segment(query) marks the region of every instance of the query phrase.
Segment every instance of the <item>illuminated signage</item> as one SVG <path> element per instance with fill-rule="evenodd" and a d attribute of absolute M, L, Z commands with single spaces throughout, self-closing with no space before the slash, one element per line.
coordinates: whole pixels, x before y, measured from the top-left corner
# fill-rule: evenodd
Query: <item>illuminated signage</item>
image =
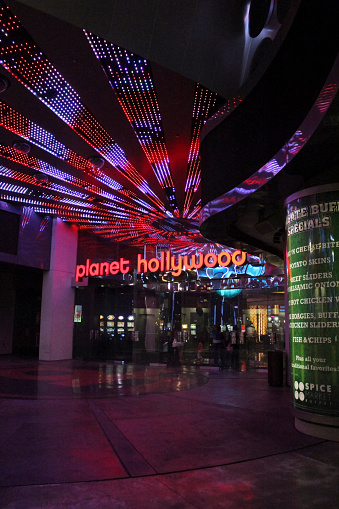
<path fill-rule="evenodd" d="M 287 287 L 289 318 L 291 370 L 294 408 L 303 413 L 303 419 L 307 420 L 305 413 L 317 414 L 318 424 L 328 424 L 330 416 L 339 416 L 337 344 L 339 331 L 339 313 L 338 309 L 339 295 L 339 186 L 335 184 L 301 191 L 287 200 L 287 215 L 286 219 L 287 233 L 286 255 L 287 275 Z M 326 422 L 320 419 L 321 414 L 326 416 Z"/>
<path fill-rule="evenodd" d="M 137 262 L 137 273 L 164 271 L 171 271 L 173 276 L 180 276 L 184 269 L 190 270 L 199 269 L 204 266 L 209 268 L 213 268 L 217 266 L 226 267 L 232 264 L 239 266 L 246 264 L 247 255 L 244 251 L 236 250 L 231 254 L 225 251 L 220 252 L 218 255 L 210 252 L 204 255 L 202 253 L 175 257 L 171 255 L 171 251 L 162 251 L 159 258 L 144 259 L 141 254 L 138 255 Z M 131 269 L 131 262 L 121 257 L 119 261 L 107 262 L 97 262 L 93 263 L 88 258 L 85 265 L 77 265 L 76 270 L 76 283 L 82 278 L 90 276 L 98 276 L 115 275 L 119 273 L 124 274 L 128 273 Z"/>

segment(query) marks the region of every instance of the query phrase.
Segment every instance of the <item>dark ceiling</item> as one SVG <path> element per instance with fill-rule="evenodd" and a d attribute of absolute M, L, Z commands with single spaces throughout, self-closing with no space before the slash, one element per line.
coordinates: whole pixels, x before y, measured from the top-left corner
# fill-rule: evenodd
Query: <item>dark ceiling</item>
<path fill-rule="evenodd" d="M 108 239 L 140 246 L 148 244 L 187 249 L 207 242 L 198 229 L 201 191 L 200 185 L 201 173 L 197 142 L 204 124 L 220 106 L 230 109 L 250 95 L 277 55 L 292 27 L 301 1 L 255 0 L 204 1 L 116 0 L 97 3 L 87 0 L 80 2 L 36 0 L 1 0 L 1 74 L 10 84 L 0 96 L 0 196 L 2 201 L 29 205 L 38 212 L 56 214 Z M 214 189 L 203 196 L 203 204 L 230 190 L 217 183 L 216 175 L 223 174 L 222 182 L 243 177 L 229 166 L 212 167 L 207 163 L 202 175 Z M 218 230 L 218 218 L 212 226 L 201 230 L 208 239 L 236 247 L 234 235 Z M 250 218 L 252 207 L 244 204 L 232 213 Z M 274 250 L 273 243 L 258 240 L 255 250 Z M 232 232 L 246 244 L 246 236 L 238 223 Z M 25 155 L 22 144 L 13 148 L 14 142 L 25 142 L 31 150 Z M 267 200 L 267 193 L 257 191 L 256 200 Z M 280 222 L 274 233 L 282 227 Z"/>
<path fill-rule="evenodd" d="M 203 0 L 108 0 L 100 2 L 100 8 L 91 0 L 83 0 L 79 2 L 70 2 L 66 0 L 24 0 L 21 2 L 100 36 L 149 60 L 203 85 L 223 97 L 231 97 L 248 79 L 251 68 L 264 58 L 267 48 L 274 39 L 284 38 L 301 0 L 214 0 L 210 2 Z"/>
<path fill-rule="evenodd" d="M 206 123 L 200 147 L 202 174 L 202 193 L 201 232 L 208 238 L 231 245 L 243 246 L 253 253 L 265 253 L 265 258 L 277 264 L 283 264 L 284 254 L 285 211 L 284 203 L 289 195 L 309 187 L 338 182 L 339 168 L 339 99 L 337 94 L 339 83 L 339 4 L 334 1 L 323 2 L 320 11 L 318 1 L 310 0 L 301 4 L 288 33 L 266 70 L 236 109 L 231 114 Z M 215 168 L 228 168 L 228 178 Z"/>

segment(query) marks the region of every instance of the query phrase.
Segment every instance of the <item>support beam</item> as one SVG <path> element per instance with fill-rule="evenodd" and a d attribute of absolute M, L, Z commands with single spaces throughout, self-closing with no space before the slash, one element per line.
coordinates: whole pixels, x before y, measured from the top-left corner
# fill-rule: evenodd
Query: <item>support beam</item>
<path fill-rule="evenodd" d="M 75 273 L 76 261 L 78 232 L 76 227 L 65 223 L 58 218 L 53 220 L 50 270 L 45 272 L 43 280 L 40 336 L 39 359 L 49 361 L 68 359 L 72 359 L 73 327 L 74 301 L 74 294 L 75 290 L 71 286 L 71 280 Z"/>

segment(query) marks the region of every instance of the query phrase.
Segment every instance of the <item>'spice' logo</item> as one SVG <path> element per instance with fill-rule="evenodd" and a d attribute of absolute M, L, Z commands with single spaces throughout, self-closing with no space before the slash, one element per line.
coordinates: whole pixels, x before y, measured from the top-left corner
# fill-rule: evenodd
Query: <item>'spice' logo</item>
<path fill-rule="evenodd" d="M 294 396 L 296 400 L 303 402 L 303 401 L 308 402 L 310 397 L 313 401 L 317 400 L 320 401 L 320 400 L 324 401 L 331 397 L 332 390 L 332 386 L 329 384 L 323 384 L 307 382 L 302 382 L 294 381 Z"/>
<path fill-rule="evenodd" d="M 304 390 L 305 387 L 303 382 L 301 382 L 295 381 L 294 386 L 295 389 L 294 396 L 296 400 L 304 401 L 305 397 Z"/>

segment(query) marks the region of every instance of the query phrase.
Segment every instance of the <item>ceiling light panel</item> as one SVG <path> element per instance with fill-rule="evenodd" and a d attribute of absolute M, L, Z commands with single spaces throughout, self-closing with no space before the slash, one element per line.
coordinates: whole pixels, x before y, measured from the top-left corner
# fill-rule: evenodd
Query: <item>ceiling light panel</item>
<path fill-rule="evenodd" d="M 149 210 L 155 211 L 156 209 L 137 197 L 133 192 L 127 189 L 99 169 L 94 167 L 88 160 L 73 151 L 60 142 L 50 133 L 39 126 L 5 103 L 0 100 L 0 125 L 6 129 L 16 134 L 49 153 L 93 177 L 101 183 L 125 196 L 128 196 L 136 205 L 140 205 Z M 51 176 L 58 178 L 59 170 L 56 170 L 56 174 Z M 106 194 L 106 197 L 115 196 Z"/>
<path fill-rule="evenodd" d="M 97 194 L 102 198 L 109 197 L 109 202 L 102 201 L 99 205 L 104 206 L 107 212 L 117 214 L 123 214 L 127 217 L 133 217 L 140 214 L 144 215 L 148 215 L 151 221 L 162 216 L 158 213 L 153 213 L 141 206 L 135 207 L 135 204 L 129 204 L 122 199 L 106 193 L 100 189 L 90 186 L 92 192 Z M 0 155 L 6 158 L 36 171 L 43 171 L 42 176 L 46 174 L 67 182 L 66 174 L 61 178 L 58 170 L 46 163 L 34 157 L 18 153 L 11 147 L 0 145 Z M 49 189 L 53 191 L 78 197 L 85 200 L 91 198 L 86 194 L 81 193 L 44 179 L 38 179 L 37 176 L 30 176 L 24 173 L 0 166 L 0 176 L 14 179 L 31 184 Z M 78 184 L 72 177 L 71 184 Z M 89 200 L 90 206 L 94 206 Z M 84 187 L 82 180 L 81 187 Z"/>
<path fill-rule="evenodd" d="M 149 186 L 147 182 L 136 170 L 127 159 L 124 152 L 83 104 L 78 94 L 56 69 L 26 31 L 16 17 L 4 3 L 0 0 L 0 64 L 19 81 L 52 111 L 100 154 L 106 160 L 125 176 L 128 180 L 157 205 L 160 209 L 164 209 L 164 205 Z"/>
<path fill-rule="evenodd" d="M 197 83 L 194 104 L 192 125 L 191 142 L 188 160 L 187 175 L 185 190 L 185 197 L 183 217 L 187 217 L 190 211 L 190 207 L 201 180 L 199 153 L 199 138 L 201 130 L 205 122 L 211 115 L 216 103 L 217 95 L 199 84 Z"/>
<path fill-rule="evenodd" d="M 123 199 L 115 196 L 83 180 L 78 179 L 73 176 L 61 171 L 49 164 L 33 156 L 19 153 L 9 146 L 0 145 L 0 155 L 5 158 L 27 167 L 33 170 L 41 172 L 42 175 L 48 175 L 56 179 L 61 180 L 82 188 L 110 201 L 110 206 L 116 208 L 117 204 L 128 209 L 135 213 L 149 214 L 153 217 L 159 217 L 159 213 L 154 209 L 150 210 L 150 206 L 145 202 L 141 200 L 134 200 L 135 204 L 130 204 Z M 66 188 L 50 183 L 48 184 L 44 183 L 45 187 L 57 190 L 71 194 L 81 197 L 82 193 L 73 192 Z M 12 176 L 18 180 L 27 181 L 27 175 L 23 173 L 12 170 L 7 170 L 12 172 Z M 30 183 L 38 184 L 35 181 Z M 83 196 L 89 196 L 87 194 Z"/>
<path fill-rule="evenodd" d="M 105 72 L 121 106 L 132 127 L 141 146 L 161 186 L 165 191 L 175 215 L 179 214 L 166 146 L 159 106 L 153 80 L 150 62 L 137 55 L 103 39 L 95 35 L 85 31 L 86 36 L 95 55 Z"/>
<path fill-rule="evenodd" d="M 35 176 L 31 176 L 15 170 L 0 166 L 0 177 L 10 178 L 31 184 L 37 186 L 43 186 L 52 190 L 58 192 L 80 198 L 86 199 L 90 196 L 84 193 L 69 189 L 64 186 L 48 181 L 43 180 L 39 181 Z"/>
<path fill-rule="evenodd" d="M 91 147 L 88 157 L 103 157 L 144 195 L 144 199 L 138 198 L 134 191 L 123 186 L 113 179 L 104 167 L 93 166 L 88 159 L 77 154 L 53 135 L 4 102 L 0 100 L 0 125 L 31 145 L 30 154 L 20 153 L 10 146 L 0 144 L 0 156 L 23 167 L 21 171 L 0 167 L 1 182 L 0 199 L 20 204 L 42 214 L 57 215 L 63 219 L 76 223 L 79 228 L 86 229 L 115 241 L 128 241 L 132 246 L 159 245 L 178 248 L 192 244 L 196 250 L 201 236 L 196 225 L 192 223 L 192 230 L 184 233 L 180 229 L 180 221 L 178 208 L 172 179 L 159 108 L 149 63 L 123 50 L 116 57 L 117 72 L 112 66 L 108 70 L 116 73 L 116 93 L 124 110 L 170 204 L 165 206 L 148 184 L 127 159 L 124 152 L 84 105 L 78 94 L 51 63 L 5 4 L 0 0 L 0 63 L 21 84 L 63 121 Z M 195 168 L 188 175 L 186 189 L 194 199 L 197 186 L 195 177 L 197 154 L 197 141 L 201 128 L 199 123 L 213 106 L 213 97 L 201 87 L 197 93 L 193 116 L 198 124 L 191 131 L 196 144 L 191 151 L 188 164 Z M 37 158 L 34 153 L 34 146 L 82 172 L 81 179 L 55 166 Z M 195 220 L 200 202 L 193 207 L 189 203 L 187 218 Z M 178 222 L 178 228 L 171 231 L 162 228 L 168 219 Z"/>

